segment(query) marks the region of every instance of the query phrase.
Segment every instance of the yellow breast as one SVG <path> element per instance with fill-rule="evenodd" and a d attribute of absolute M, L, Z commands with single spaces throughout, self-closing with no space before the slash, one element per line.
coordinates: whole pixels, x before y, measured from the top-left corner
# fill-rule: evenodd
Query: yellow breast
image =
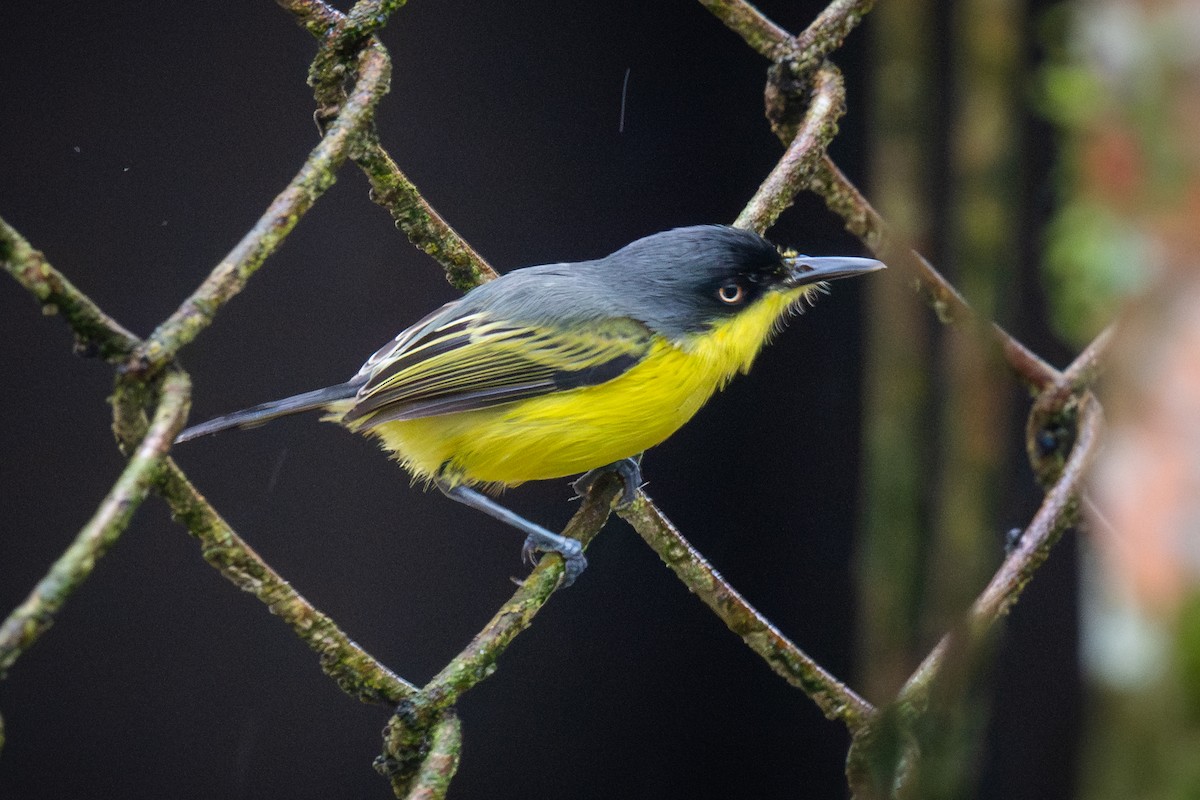
<path fill-rule="evenodd" d="M 514 485 L 526 481 L 567 477 L 632 456 L 664 441 L 694 415 L 717 389 L 722 388 L 736 372 L 746 372 L 772 331 L 806 290 L 802 288 L 783 292 L 770 292 L 742 311 L 705 332 L 674 343 L 660 336 L 647 356 L 629 371 L 606 383 L 559 392 L 481 410 L 384 423 L 368 430 L 418 478 L 428 479 L 440 474 L 451 482 Z"/>

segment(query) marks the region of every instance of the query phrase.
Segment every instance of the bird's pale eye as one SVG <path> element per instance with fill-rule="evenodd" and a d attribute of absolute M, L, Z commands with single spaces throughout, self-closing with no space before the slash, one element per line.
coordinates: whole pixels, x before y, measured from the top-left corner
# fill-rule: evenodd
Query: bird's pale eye
<path fill-rule="evenodd" d="M 721 286 L 717 291 L 717 296 L 720 301 L 727 305 L 739 305 L 745 301 L 747 294 L 746 288 L 735 280 Z"/>

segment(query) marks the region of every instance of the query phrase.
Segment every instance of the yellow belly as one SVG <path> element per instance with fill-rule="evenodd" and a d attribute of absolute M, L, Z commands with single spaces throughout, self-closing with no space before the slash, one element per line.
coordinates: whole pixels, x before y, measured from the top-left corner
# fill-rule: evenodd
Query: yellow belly
<path fill-rule="evenodd" d="M 677 343 L 657 339 L 648 355 L 629 371 L 606 383 L 555 393 L 485 409 L 381 424 L 368 430 L 418 478 L 429 479 L 440 474 L 451 482 L 513 485 L 528 481 L 570 476 L 632 456 L 662 442 L 689 420 L 735 373 L 747 370 L 773 328 L 804 290 L 769 294 L 740 314 L 705 333 Z"/>

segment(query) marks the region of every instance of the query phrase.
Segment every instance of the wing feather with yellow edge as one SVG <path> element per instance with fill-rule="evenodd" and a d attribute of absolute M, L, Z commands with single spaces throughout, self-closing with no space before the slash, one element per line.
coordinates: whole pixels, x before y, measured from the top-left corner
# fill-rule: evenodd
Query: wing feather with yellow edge
<path fill-rule="evenodd" d="M 367 379 L 358 391 L 355 404 L 341 420 L 355 427 L 369 428 L 390 421 L 407 420 L 487 408 L 550 393 L 603 383 L 618 377 L 644 358 L 651 346 L 651 332 L 642 324 L 626 318 L 583 324 L 578 331 L 490 318 L 487 312 L 456 316 L 452 303 L 401 334 L 395 341 L 375 354 L 363 368 Z"/>

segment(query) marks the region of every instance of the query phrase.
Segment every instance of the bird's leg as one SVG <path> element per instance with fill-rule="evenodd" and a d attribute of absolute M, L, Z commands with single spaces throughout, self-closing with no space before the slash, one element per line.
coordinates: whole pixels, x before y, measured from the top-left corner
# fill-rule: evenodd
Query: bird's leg
<path fill-rule="evenodd" d="M 453 485 L 439 479 L 436 484 L 443 493 L 450 498 L 482 512 L 528 535 L 522 549 L 523 557 L 532 564 L 535 552 L 554 552 L 562 556 L 565 567 L 563 587 L 570 586 L 586 567 L 587 563 L 581 543 L 576 540 L 556 534 L 528 520 L 481 493 L 464 485 Z"/>
<path fill-rule="evenodd" d="M 640 466 L 641 454 L 637 456 L 625 458 L 608 465 L 590 470 L 574 481 L 572 485 L 578 496 L 582 497 L 587 494 L 598 479 L 606 473 L 615 473 L 623 480 L 623 488 L 617 508 L 625 508 L 632 504 L 643 484 Z"/>

